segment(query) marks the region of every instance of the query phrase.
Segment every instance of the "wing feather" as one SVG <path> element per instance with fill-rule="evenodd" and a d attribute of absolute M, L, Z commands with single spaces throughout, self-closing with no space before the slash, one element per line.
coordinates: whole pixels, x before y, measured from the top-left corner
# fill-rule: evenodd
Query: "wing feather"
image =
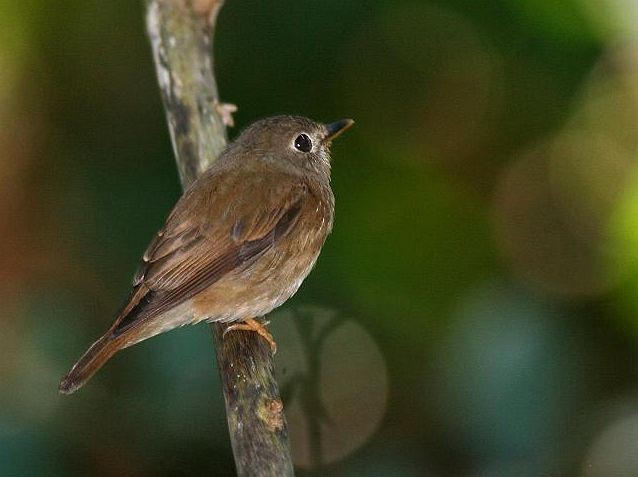
<path fill-rule="evenodd" d="M 168 218 L 164 227 L 152 241 L 144 254 L 140 268 L 134 279 L 136 304 L 129 303 L 127 316 L 121 316 L 114 326 L 114 331 L 119 333 L 139 320 L 150 319 L 186 301 L 212 285 L 226 275 L 249 265 L 274 245 L 293 228 L 308 192 L 307 186 L 300 177 L 282 173 L 271 173 L 277 177 L 250 176 L 237 174 L 230 171 L 223 171 L 215 175 L 204 176 L 181 198 Z M 270 188 L 263 188 L 266 183 L 277 185 Z M 215 190 L 215 194 L 208 194 L 206 189 Z M 140 296 L 140 290 L 147 291 Z"/>

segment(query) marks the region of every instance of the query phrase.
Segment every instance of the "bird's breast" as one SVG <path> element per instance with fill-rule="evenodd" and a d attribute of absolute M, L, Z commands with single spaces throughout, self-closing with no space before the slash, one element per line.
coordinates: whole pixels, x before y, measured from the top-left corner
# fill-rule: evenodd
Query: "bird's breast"
<path fill-rule="evenodd" d="M 304 200 L 294 225 L 255 261 L 225 277 L 197 296 L 193 302 L 197 321 L 204 319 L 211 321 L 238 321 L 265 315 L 285 302 L 297 291 L 314 266 L 324 243 L 332 228 L 334 204 L 332 193 L 329 189 L 312 194 L 311 200 Z"/>

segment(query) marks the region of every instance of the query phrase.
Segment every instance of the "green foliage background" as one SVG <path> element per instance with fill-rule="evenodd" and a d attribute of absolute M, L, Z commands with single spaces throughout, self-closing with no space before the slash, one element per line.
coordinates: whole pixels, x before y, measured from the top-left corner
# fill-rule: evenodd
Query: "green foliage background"
<path fill-rule="evenodd" d="M 219 19 L 215 45 L 217 74 L 222 99 L 239 105 L 236 132 L 259 117 L 291 112 L 326 121 L 353 116 L 357 126 L 333 146 L 333 185 L 338 203 L 335 228 L 313 273 L 273 325 L 283 356 L 276 359 L 286 374 L 287 328 L 305 319 L 309 304 L 357 325 L 355 330 L 329 348 L 312 349 L 331 372 L 309 378 L 333 416 L 320 426 L 315 440 L 292 439 L 318 459 L 300 464 L 299 475 L 372 476 L 638 476 L 638 399 L 636 394 L 638 322 L 638 188 L 636 158 L 638 147 L 638 13 L 632 2 L 579 0 L 303 1 L 227 0 Z M 209 333 L 204 325 L 175 331 L 122 352 L 81 392 L 68 398 L 57 395 L 57 382 L 73 361 L 108 325 L 126 292 L 138 258 L 180 192 L 144 26 L 142 1 L 0 1 L 0 408 L 0 476 L 17 475 L 233 475 L 233 465 Z M 345 396 L 327 384 L 368 375 Z M 313 448 L 343 438 L 343 456 Z"/>

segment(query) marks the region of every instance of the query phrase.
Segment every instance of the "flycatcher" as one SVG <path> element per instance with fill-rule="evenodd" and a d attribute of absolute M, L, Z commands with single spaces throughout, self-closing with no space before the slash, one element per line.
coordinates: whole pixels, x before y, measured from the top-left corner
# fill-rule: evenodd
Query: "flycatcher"
<path fill-rule="evenodd" d="M 330 185 L 330 142 L 354 123 L 347 118 L 330 124 L 321 124 L 302 117 L 278 116 L 255 122 L 229 145 L 214 164 L 186 190 L 144 253 L 139 270 L 134 278 L 129 298 L 109 330 L 86 351 L 60 383 L 59 391 L 68 395 L 81 387 L 118 351 L 173 328 L 202 321 L 232 323 L 227 330 L 253 330 L 265 337 L 274 349 L 275 341 L 258 319 L 281 305 L 295 293 L 314 265 L 333 223 L 334 197 Z"/>

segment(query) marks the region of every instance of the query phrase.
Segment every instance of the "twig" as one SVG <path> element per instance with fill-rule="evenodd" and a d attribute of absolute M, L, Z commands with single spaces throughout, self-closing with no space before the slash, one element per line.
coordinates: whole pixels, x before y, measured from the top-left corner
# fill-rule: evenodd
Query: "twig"
<path fill-rule="evenodd" d="M 184 188 L 194 181 L 220 154 L 227 142 L 226 132 L 231 106 L 220 103 L 213 71 L 212 42 L 217 14 L 224 0 L 146 0 L 147 12 L 147 27 L 181 181 Z M 290 476 L 294 474 L 283 407 L 274 373 L 273 362 L 269 345 L 255 333 L 233 332 L 223 337 L 224 325 L 214 324 L 212 328 L 225 401 L 230 434 L 238 476 Z"/>

